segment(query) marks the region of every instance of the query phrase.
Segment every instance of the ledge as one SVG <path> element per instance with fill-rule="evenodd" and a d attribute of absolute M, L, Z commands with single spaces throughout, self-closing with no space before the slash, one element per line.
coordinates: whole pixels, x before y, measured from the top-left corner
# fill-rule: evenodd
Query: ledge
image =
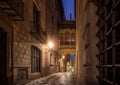
<path fill-rule="evenodd" d="M 90 67 L 92 65 L 88 64 L 85 64 L 82 66 L 86 67 Z"/>
<path fill-rule="evenodd" d="M 0 0 L 0 8 L 3 10 L 15 20 L 20 21 L 20 20 L 24 20 L 24 2 L 21 0 Z"/>

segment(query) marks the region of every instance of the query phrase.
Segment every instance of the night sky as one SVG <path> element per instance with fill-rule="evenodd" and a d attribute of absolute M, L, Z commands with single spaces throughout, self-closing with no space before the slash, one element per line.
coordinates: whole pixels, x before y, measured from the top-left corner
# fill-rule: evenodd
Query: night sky
<path fill-rule="evenodd" d="M 66 18 L 67 21 L 70 20 L 70 14 L 72 14 L 72 20 L 75 20 L 74 13 L 74 0 L 61 0 L 63 1 L 63 5 Z"/>

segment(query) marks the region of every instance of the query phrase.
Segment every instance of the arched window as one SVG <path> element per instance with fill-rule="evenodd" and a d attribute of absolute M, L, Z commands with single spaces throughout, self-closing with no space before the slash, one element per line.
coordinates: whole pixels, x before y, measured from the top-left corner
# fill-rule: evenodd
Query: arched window
<path fill-rule="evenodd" d="M 59 35 L 60 44 L 62 45 L 63 43 L 63 34 L 61 32 Z"/>
<path fill-rule="evenodd" d="M 41 66 L 41 50 L 40 50 L 36 47 L 35 46 L 31 46 L 31 71 L 32 73 L 36 72 L 40 72 Z"/>
<path fill-rule="evenodd" d="M 65 32 L 65 36 L 64 43 L 65 45 L 68 44 L 66 45 L 70 44 L 70 34 L 67 30 L 67 32 Z"/>
<path fill-rule="evenodd" d="M 74 46 L 75 42 L 75 33 L 72 33 L 71 36 L 71 44 L 73 44 Z"/>

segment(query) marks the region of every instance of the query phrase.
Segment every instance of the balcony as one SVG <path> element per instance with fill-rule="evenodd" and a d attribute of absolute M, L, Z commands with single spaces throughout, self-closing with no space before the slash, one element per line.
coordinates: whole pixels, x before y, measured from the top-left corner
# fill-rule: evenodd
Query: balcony
<path fill-rule="evenodd" d="M 23 0 L 0 0 L 0 8 L 4 10 L 8 15 L 12 16 L 14 20 L 23 20 L 24 12 L 24 4 Z"/>
<path fill-rule="evenodd" d="M 60 41 L 60 45 L 75 45 L 77 43 L 74 41 Z"/>
<path fill-rule="evenodd" d="M 31 26 L 30 34 L 42 43 L 42 44 L 47 43 L 47 37 L 46 33 L 43 29 L 43 28 L 38 25 L 36 25 L 32 23 L 32 28 Z"/>

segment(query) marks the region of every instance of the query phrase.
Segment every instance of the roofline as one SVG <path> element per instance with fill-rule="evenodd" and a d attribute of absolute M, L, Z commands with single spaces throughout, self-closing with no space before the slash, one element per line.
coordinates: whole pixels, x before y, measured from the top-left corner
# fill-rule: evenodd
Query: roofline
<path fill-rule="evenodd" d="M 62 0 L 58 0 L 59 9 L 63 20 L 65 20 L 65 14 L 63 6 Z"/>
<path fill-rule="evenodd" d="M 59 25 L 59 29 L 66 28 L 76 29 L 76 26 L 75 21 L 65 21 L 60 24 Z"/>

